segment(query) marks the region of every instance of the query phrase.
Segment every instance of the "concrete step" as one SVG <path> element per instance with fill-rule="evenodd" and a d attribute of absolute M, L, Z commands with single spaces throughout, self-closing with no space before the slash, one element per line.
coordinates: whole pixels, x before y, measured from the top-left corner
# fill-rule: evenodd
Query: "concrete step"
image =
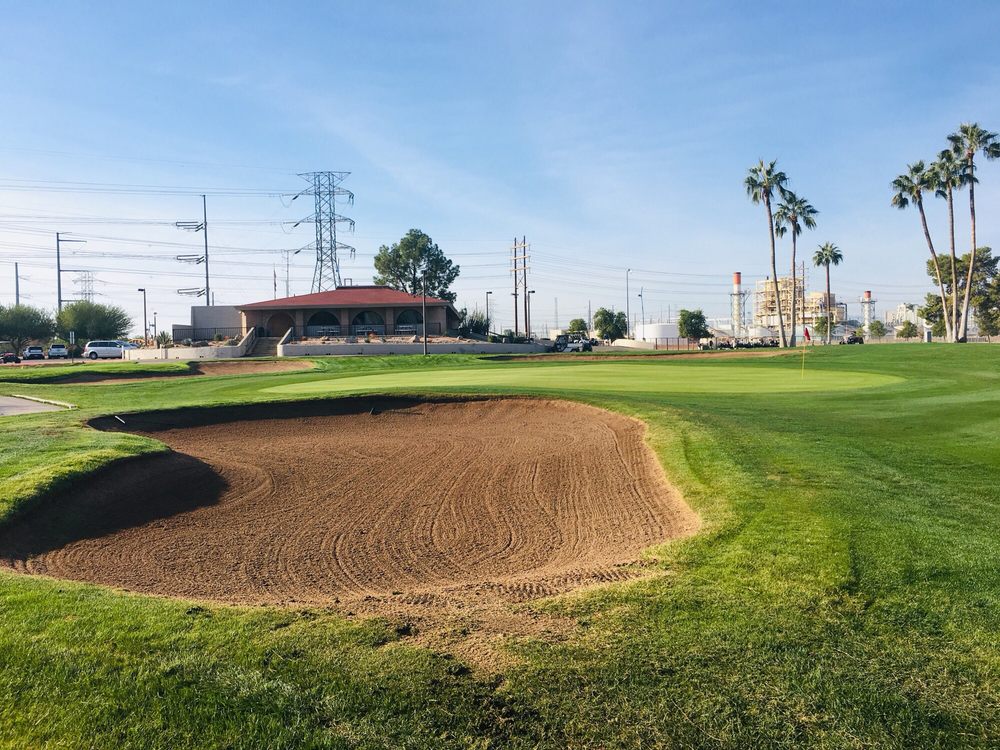
<path fill-rule="evenodd" d="M 256 357 L 272 357 L 277 355 L 277 348 L 280 337 L 258 337 L 249 351 L 243 356 Z"/>

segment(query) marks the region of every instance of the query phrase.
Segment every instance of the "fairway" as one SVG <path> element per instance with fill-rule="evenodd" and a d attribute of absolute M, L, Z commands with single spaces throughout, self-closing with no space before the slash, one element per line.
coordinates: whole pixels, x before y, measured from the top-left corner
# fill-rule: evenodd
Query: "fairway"
<path fill-rule="evenodd" d="M 316 358 L 309 369 L 212 377 L 154 377 L 113 385 L 33 382 L 20 374 L 0 390 L 76 404 L 77 409 L 3 418 L 0 443 L 0 746 L 123 747 L 514 748 L 762 747 L 1000 747 L 1000 493 L 996 480 L 1000 450 L 1000 346 L 889 345 L 819 348 L 808 353 L 803 377 L 797 356 L 744 360 L 499 362 L 469 356 Z M 486 394 L 510 412 L 358 413 L 347 422 L 335 415 L 344 394 L 388 392 Z M 679 536 L 632 457 L 644 453 L 702 521 L 696 533 Z M 581 407 L 565 400 L 601 407 L 603 425 L 580 421 Z M 247 419 L 209 420 L 219 408 Z M 609 429 L 625 421 L 640 431 Z"/>
<path fill-rule="evenodd" d="M 903 381 L 897 376 L 875 373 L 808 369 L 803 373 L 795 366 L 719 364 L 703 365 L 662 362 L 596 363 L 496 367 L 473 370 L 440 370 L 343 377 L 277 386 L 264 389 L 268 393 L 306 395 L 424 389 L 465 389 L 503 387 L 552 391 L 599 391 L 627 393 L 694 393 L 710 394 L 785 393 L 850 390 L 892 385 Z"/>

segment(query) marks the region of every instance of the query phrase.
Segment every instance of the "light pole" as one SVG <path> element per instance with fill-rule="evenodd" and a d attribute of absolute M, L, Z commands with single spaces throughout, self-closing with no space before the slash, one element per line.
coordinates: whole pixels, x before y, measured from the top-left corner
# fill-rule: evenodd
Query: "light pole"
<path fill-rule="evenodd" d="M 288 250 L 282 250 L 280 251 L 284 258 L 286 267 L 285 280 L 285 290 L 286 298 L 290 296 L 290 257 L 298 254 L 302 251 L 302 247 L 294 251 Z"/>
<path fill-rule="evenodd" d="M 491 324 L 489 307 L 490 303 L 490 296 L 494 293 L 490 290 L 486 292 L 486 318 L 487 328 L 486 333 L 488 337 L 490 330 L 490 322 Z"/>
<path fill-rule="evenodd" d="M 629 284 L 629 276 L 631 269 L 627 267 L 626 272 L 626 338 L 629 338 L 630 330 L 630 307 Z"/>
<path fill-rule="evenodd" d="M 528 290 L 526 294 L 526 299 L 527 303 L 526 308 L 526 321 L 527 335 L 530 342 L 532 337 L 531 332 L 531 297 L 535 292 L 535 290 Z"/>
<path fill-rule="evenodd" d="M 157 320 L 157 313 L 155 310 L 153 313 L 153 326 L 152 324 L 154 342 L 157 337 L 158 333 Z"/>
<path fill-rule="evenodd" d="M 148 346 L 149 342 L 149 332 L 147 318 L 147 294 L 145 288 L 140 288 L 136 291 L 142 292 L 143 296 L 143 310 L 144 332 L 144 346 Z"/>
<path fill-rule="evenodd" d="M 426 311 L 426 270 L 422 270 L 422 317 L 423 339 L 423 355 L 428 356 L 427 328 Z"/>
<path fill-rule="evenodd" d="M 646 323 L 644 311 L 644 306 L 643 287 L 641 287 L 638 296 L 640 300 L 641 304 L 641 319 L 643 327 L 643 333 L 642 340 L 645 341 L 645 325 Z"/>

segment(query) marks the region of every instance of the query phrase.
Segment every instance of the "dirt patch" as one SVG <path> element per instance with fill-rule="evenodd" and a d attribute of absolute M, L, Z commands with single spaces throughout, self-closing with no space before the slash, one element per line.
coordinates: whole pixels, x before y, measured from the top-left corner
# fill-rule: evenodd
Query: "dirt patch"
<path fill-rule="evenodd" d="M 141 592 L 239 604 L 336 605 L 343 611 L 392 617 L 441 646 L 482 656 L 479 646 L 497 636 L 563 632 L 568 623 L 518 610 L 519 603 L 597 583 L 624 580 L 644 573 L 635 563 L 644 547 L 694 532 L 699 521 L 666 480 L 638 421 L 580 404 L 522 399 L 423 402 L 404 399 L 345 399 L 320 402 L 164 412 L 127 416 L 125 427 L 111 419 L 95 420 L 94 426 L 154 436 L 174 449 L 172 453 L 144 458 L 105 471 L 0 531 L 0 565 L 26 572 L 99 583 Z"/>
<path fill-rule="evenodd" d="M 31 382 L 46 382 L 56 384 L 117 384 L 141 382 L 191 376 L 212 376 L 277 373 L 310 370 L 315 367 L 311 362 L 303 360 L 234 360 L 190 362 L 186 371 L 134 373 L 118 373 L 111 371 L 89 372 L 85 371 L 46 378 L 35 379 Z"/>

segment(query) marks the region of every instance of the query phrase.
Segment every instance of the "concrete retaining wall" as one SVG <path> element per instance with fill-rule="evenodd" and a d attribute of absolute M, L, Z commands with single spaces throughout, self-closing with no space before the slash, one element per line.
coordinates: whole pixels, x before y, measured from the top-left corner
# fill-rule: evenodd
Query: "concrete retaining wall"
<path fill-rule="evenodd" d="M 359 355 L 421 354 L 423 350 L 423 343 L 377 344 L 339 344 L 305 343 L 284 343 L 278 346 L 278 356 Z M 505 344 L 471 343 L 428 343 L 428 352 L 434 354 L 523 354 L 545 352 L 545 347 L 535 344 Z"/>
<path fill-rule="evenodd" d="M 256 334 L 251 330 L 236 346 L 177 347 L 161 348 L 149 348 L 125 350 L 125 359 L 135 361 L 168 360 L 226 359 L 243 357 L 252 345 Z"/>

